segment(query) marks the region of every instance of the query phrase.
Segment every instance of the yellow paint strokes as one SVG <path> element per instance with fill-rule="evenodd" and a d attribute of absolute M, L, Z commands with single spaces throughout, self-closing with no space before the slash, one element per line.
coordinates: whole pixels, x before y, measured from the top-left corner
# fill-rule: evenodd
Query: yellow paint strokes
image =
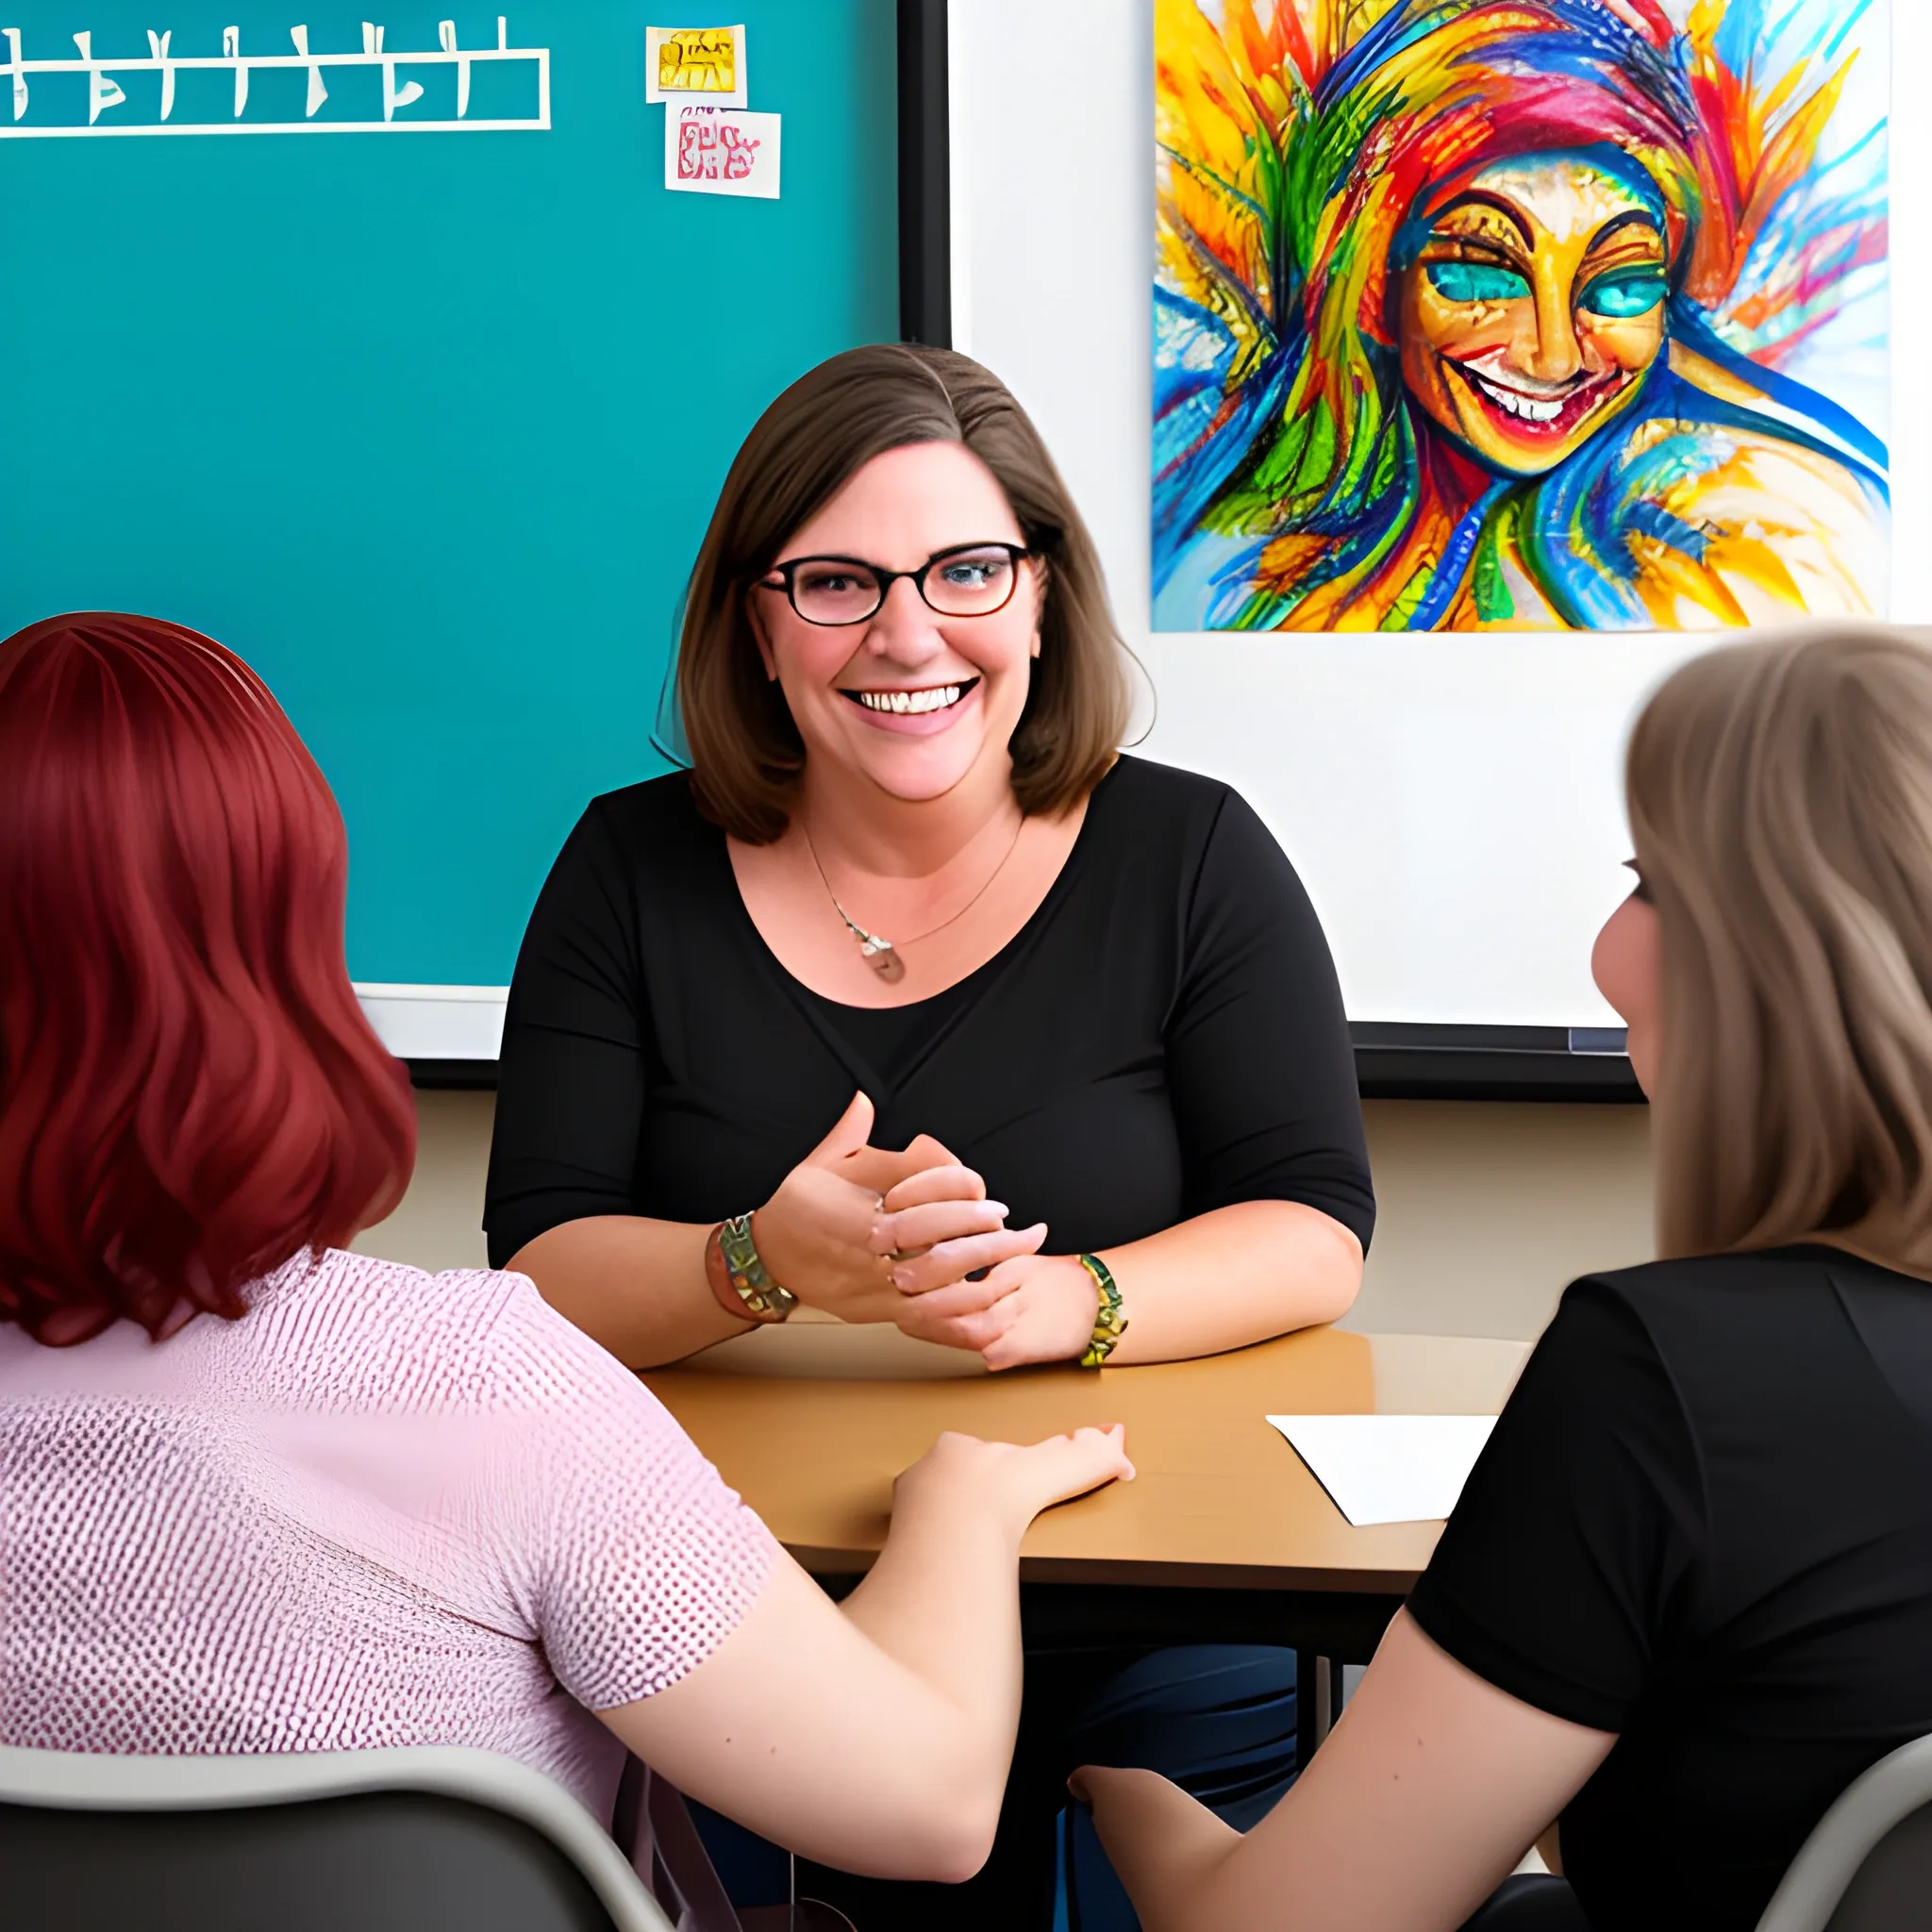
<path fill-rule="evenodd" d="M 1727 403 L 1750 408 L 1760 408 L 1765 398 L 1762 390 L 1674 340 L 1670 345 L 1669 358 L 1671 370 L 1697 389 Z"/>
<path fill-rule="evenodd" d="M 1883 537 L 1863 492 L 1852 475 L 1830 458 L 1769 437 L 1739 434 L 1729 457 L 1720 467 L 1666 493 L 1662 506 L 1702 530 L 1706 543 L 1701 560 L 1644 539 L 1632 540 L 1632 552 L 1640 563 L 1639 591 L 1659 627 L 1724 628 L 1809 617 L 1867 617 L 1875 613 L 1865 586 L 1885 582 Z"/>

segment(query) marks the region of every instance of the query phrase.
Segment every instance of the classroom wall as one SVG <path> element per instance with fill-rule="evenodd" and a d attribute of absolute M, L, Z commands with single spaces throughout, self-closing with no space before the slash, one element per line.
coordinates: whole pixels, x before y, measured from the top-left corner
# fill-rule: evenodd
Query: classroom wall
<path fill-rule="evenodd" d="M 1641 1262 L 1653 1257 L 1650 1110 L 1641 1106 L 1371 1101 L 1363 1109 L 1378 1198 L 1378 1221 L 1360 1295 L 1344 1325 L 1368 1331 L 1448 1333 L 1533 1339 L 1546 1324 L 1566 1283 L 1584 1272 Z"/>
<path fill-rule="evenodd" d="M 1359 1299 L 1346 1325 L 1370 1331 L 1454 1333 L 1532 1339 L 1546 1322 L 1564 1283 L 1584 1271 L 1641 1261 L 1651 1253 L 1651 1174 L 1648 1109 L 1640 1107 L 1372 1101 L 1364 1112 L 1380 1203 L 1378 1227 Z M 494 1096 L 486 1092 L 419 1092 L 419 1158 L 413 1184 L 397 1212 L 357 1242 L 362 1250 L 432 1269 L 485 1265 L 484 1241 L 478 1226 Z"/>

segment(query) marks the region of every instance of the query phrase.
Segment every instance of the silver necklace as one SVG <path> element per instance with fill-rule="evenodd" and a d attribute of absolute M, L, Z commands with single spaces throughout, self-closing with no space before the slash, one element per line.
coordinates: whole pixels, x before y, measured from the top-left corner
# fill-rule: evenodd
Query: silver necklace
<path fill-rule="evenodd" d="M 1002 858 L 973 896 L 948 918 L 898 944 L 863 927 L 846 912 L 830 885 L 807 825 L 801 816 L 799 826 L 817 873 L 840 919 L 859 944 L 861 955 L 882 979 L 892 984 L 903 978 L 906 969 L 899 946 L 922 941 L 954 924 L 977 904 L 1003 871 L 1016 848 L 1025 822 L 1023 814 L 1013 838 Z"/>

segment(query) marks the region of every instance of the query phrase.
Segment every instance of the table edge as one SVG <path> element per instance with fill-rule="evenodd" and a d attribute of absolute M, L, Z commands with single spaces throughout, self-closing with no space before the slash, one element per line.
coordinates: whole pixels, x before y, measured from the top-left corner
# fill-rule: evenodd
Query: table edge
<path fill-rule="evenodd" d="M 1309 1567 L 1200 1562 L 1169 1563 L 1152 1559 L 1022 1556 L 1019 1572 L 1022 1583 L 1103 1584 L 1120 1588 L 1175 1587 L 1208 1590 L 1252 1590 L 1369 1594 L 1407 1597 L 1422 1574 L 1421 1569 Z M 878 1550 L 787 1542 L 788 1553 L 813 1576 L 854 1576 L 868 1573 L 878 1555 Z"/>

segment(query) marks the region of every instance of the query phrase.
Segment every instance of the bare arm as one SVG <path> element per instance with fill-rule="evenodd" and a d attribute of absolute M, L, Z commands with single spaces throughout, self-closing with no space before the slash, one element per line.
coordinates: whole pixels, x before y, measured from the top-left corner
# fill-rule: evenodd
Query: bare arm
<path fill-rule="evenodd" d="M 1326 1214 L 1302 1204 L 1270 1200 L 1240 1203 L 1203 1214 L 1101 1255 L 1122 1293 L 1128 1327 L 1109 1360 L 1119 1364 L 1187 1358 L 1220 1352 L 1340 1317 L 1351 1306 L 1360 1283 L 1364 1255 L 1355 1235 Z M 915 1302 L 899 1324 L 924 1338 L 982 1350 L 991 1368 L 1078 1357 L 1091 1336 L 1097 1306 L 1096 1285 L 1075 1257 L 1025 1257 L 997 1266 L 983 1279 L 921 1291 L 921 1261 L 909 1262 L 893 1275 Z"/>
<path fill-rule="evenodd" d="M 1448 1932 L 1484 1900 L 1607 1757 L 1616 1738 L 1553 1717 L 1497 1690 L 1443 1654 L 1402 1611 L 1332 1736 L 1276 1808 L 1243 1838 L 1165 1780 L 1150 1773 L 1088 1768 L 1074 1781 L 1091 1801 L 1102 1840 L 1149 1932 Z"/>
<path fill-rule="evenodd" d="M 1035 1512 L 1051 1503 L 1130 1473 L 1119 1431 L 1086 1430 L 1025 1449 L 948 1435 L 898 1483 L 891 1531 L 871 1575 L 841 1607 L 783 1554 L 753 1609 L 706 1662 L 662 1693 L 600 1714 L 625 1742 L 685 1791 L 797 1853 L 864 1874 L 959 1882 L 979 1867 L 991 1847 L 1017 1728 L 1021 1678 L 1017 1567 L 1021 1538 Z"/>
<path fill-rule="evenodd" d="M 1330 1216 L 1302 1204 L 1273 1200 L 1240 1203 L 1201 1215 L 1102 1256 L 1122 1291 L 1131 1324 L 1110 1359 L 1118 1363 L 1179 1359 L 1216 1353 L 1340 1318 L 1352 1305 L 1360 1285 L 1364 1257 L 1357 1237 Z"/>
<path fill-rule="evenodd" d="M 645 1368 L 675 1360 L 752 1325 L 726 1311 L 707 1280 L 704 1254 L 711 1227 L 629 1216 L 589 1216 L 555 1226 L 525 1244 L 508 1263 L 508 1270 L 527 1275 L 554 1308 L 630 1368 Z"/>

